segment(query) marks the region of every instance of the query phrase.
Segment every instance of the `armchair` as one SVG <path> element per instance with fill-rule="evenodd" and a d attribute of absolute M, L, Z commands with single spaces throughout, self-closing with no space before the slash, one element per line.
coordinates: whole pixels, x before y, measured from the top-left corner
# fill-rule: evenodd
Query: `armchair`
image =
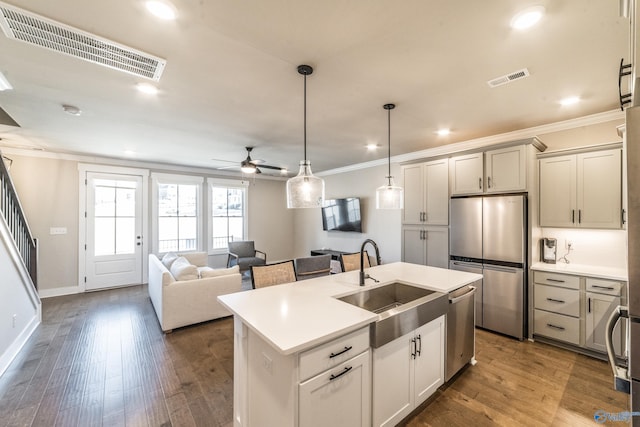
<path fill-rule="evenodd" d="M 249 270 L 251 266 L 266 265 L 266 253 L 255 249 L 254 241 L 237 241 L 237 242 L 228 242 L 228 252 L 229 250 L 227 267 L 232 267 L 238 264 L 240 272 L 244 272 Z"/>

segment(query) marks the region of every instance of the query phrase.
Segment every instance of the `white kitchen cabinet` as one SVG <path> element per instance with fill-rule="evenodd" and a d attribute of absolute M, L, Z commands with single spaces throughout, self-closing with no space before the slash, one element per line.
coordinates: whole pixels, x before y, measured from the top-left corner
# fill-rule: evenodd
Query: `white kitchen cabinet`
<path fill-rule="evenodd" d="M 380 347 L 373 350 L 373 426 L 394 426 L 431 395 L 444 383 L 444 363 L 445 315 L 425 325 Z"/>
<path fill-rule="evenodd" d="M 352 426 L 370 426 L 370 386 L 370 350 L 358 355 L 300 384 L 299 389 L 299 427 Z"/>
<path fill-rule="evenodd" d="M 442 159 L 424 163 L 402 166 L 404 194 L 403 224 L 448 225 L 448 159 Z"/>
<path fill-rule="evenodd" d="M 542 158 L 539 162 L 540 204 L 540 226 L 546 227 L 622 228 L 622 199 L 621 150 L 613 149 L 562 156 Z"/>
<path fill-rule="evenodd" d="M 449 250 L 448 227 L 444 226 L 420 226 L 406 225 L 402 227 L 402 261 L 415 264 L 426 265 L 435 267 L 448 268 L 448 264 Z"/>
<path fill-rule="evenodd" d="M 586 278 L 585 336 L 585 347 L 606 353 L 606 345 L 605 341 L 606 325 L 608 319 L 617 306 L 621 305 L 621 293 L 624 288 L 621 282 L 590 278 Z M 622 319 L 616 326 L 613 333 L 613 340 L 615 352 L 618 356 L 622 356 L 624 351 L 623 338 L 623 332 L 626 328 L 626 322 Z"/>
<path fill-rule="evenodd" d="M 484 191 L 483 179 L 484 175 L 483 170 L 484 165 L 482 152 L 452 157 L 449 160 L 449 166 L 451 178 L 451 195 L 466 194 L 478 194 Z"/>
<path fill-rule="evenodd" d="M 499 192 L 513 192 L 526 190 L 526 145 L 517 146 L 485 151 L 485 167 L 486 193 Z"/>

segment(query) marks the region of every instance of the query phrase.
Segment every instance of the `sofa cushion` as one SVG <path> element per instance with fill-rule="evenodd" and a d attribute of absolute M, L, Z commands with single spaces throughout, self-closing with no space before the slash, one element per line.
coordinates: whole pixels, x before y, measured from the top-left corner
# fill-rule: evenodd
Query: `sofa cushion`
<path fill-rule="evenodd" d="M 171 273 L 177 281 L 192 280 L 198 279 L 198 271 L 196 266 L 191 264 L 186 258 L 182 257 L 178 257 L 172 264 L 170 269 Z"/>
<path fill-rule="evenodd" d="M 236 266 L 228 268 L 215 269 L 205 270 L 201 271 L 201 277 L 203 278 L 216 277 L 239 273 L 239 268 L 236 264 Z"/>
<path fill-rule="evenodd" d="M 208 256 L 207 252 L 184 252 L 179 255 L 184 257 L 192 264 L 198 267 L 203 267 L 207 266 L 208 262 Z"/>
<path fill-rule="evenodd" d="M 199 278 L 201 278 L 205 277 L 203 274 L 203 272 L 213 270 L 213 268 L 207 266 L 201 267 L 202 266 L 197 266 L 197 269 Z"/>
<path fill-rule="evenodd" d="M 170 269 L 173 263 L 177 258 L 178 260 L 178 255 L 173 252 L 167 252 L 163 257 L 161 261 L 166 268 Z"/>

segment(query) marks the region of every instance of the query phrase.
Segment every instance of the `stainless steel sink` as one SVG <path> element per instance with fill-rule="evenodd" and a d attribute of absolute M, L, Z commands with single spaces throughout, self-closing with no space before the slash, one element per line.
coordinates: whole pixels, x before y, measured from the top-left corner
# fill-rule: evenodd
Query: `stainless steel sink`
<path fill-rule="evenodd" d="M 337 299 L 375 313 L 379 315 L 377 321 L 371 324 L 371 346 L 379 347 L 429 322 L 446 313 L 448 309 L 448 298 L 446 294 L 399 282 L 395 282 L 375 288 L 366 289 Z"/>

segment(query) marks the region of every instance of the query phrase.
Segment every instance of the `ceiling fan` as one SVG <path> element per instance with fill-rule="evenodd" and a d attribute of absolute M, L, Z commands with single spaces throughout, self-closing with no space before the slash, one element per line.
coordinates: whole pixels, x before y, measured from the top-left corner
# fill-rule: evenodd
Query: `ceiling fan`
<path fill-rule="evenodd" d="M 244 147 L 247 151 L 247 157 L 242 161 L 240 163 L 239 167 L 242 172 L 248 174 L 258 174 L 262 173 L 261 168 L 275 170 L 279 171 L 285 176 L 287 172 L 287 168 L 275 166 L 264 164 L 264 160 L 251 158 L 251 153 L 254 147 Z M 230 166 L 219 168 L 217 169 L 224 169 L 237 168 L 238 164 L 234 166 Z"/>

